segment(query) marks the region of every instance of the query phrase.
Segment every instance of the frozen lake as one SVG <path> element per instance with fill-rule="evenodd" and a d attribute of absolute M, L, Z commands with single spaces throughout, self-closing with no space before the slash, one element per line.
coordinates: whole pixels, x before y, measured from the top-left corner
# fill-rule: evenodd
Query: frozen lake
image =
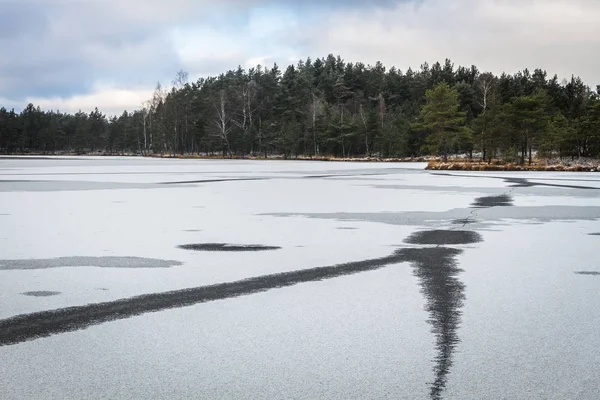
<path fill-rule="evenodd" d="M 116 158 L 0 158 L 0 399 L 284 399 L 600 399 L 600 173 L 470 173 L 424 171 L 424 164 L 267 161 L 216 161 Z"/>

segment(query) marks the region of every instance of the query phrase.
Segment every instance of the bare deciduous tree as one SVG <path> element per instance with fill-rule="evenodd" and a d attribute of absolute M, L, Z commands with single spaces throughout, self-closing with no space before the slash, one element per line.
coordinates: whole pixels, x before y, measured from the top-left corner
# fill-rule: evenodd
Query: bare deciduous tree
<path fill-rule="evenodd" d="M 383 132 L 385 122 L 385 118 L 387 111 L 387 109 L 385 99 L 382 93 L 380 92 L 378 96 L 378 109 L 380 124 L 382 130 Z"/>
<path fill-rule="evenodd" d="M 311 100 L 310 109 L 312 128 L 313 137 L 314 153 L 315 156 L 319 154 L 318 146 L 317 142 L 316 123 L 318 117 L 322 115 L 324 111 L 324 107 L 323 102 L 319 95 L 313 91 L 311 94 Z"/>
<path fill-rule="evenodd" d="M 365 133 L 365 142 L 366 154 L 370 155 L 371 154 L 369 144 L 369 135 L 367 121 L 366 114 L 365 116 L 363 105 L 359 103 L 359 114 Z"/>
<path fill-rule="evenodd" d="M 149 118 L 152 108 L 152 102 L 149 100 L 142 102 L 140 112 L 141 116 L 142 130 L 144 143 L 143 152 L 144 156 L 148 151 L 148 132 Z"/>
<path fill-rule="evenodd" d="M 232 130 L 234 126 L 232 119 L 228 113 L 227 114 L 226 105 L 225 90 L 220 90 L 218 98 L 213 104 L 216 112 L 216 119 L 214 120 L 214 124 L 217 129 L 217 136 L 225 143 L 227 150 L 227 154 L 231 157 L 231 148 L 229 139 L 229 135 Z"/>
<path fill-rule="evenodd" d="M 481 96 L 478 100 L 479 105 L 483 108 L 483 113 L 485 113 L 487 109 L 489 95 L 492 89 L 494 82 L 494 76 L 490 73 L 482 73 L 478 78 L 476 82 L 480 92 L 480 96 Z"/>
<path fill-rule="evenodd" d="M 488 108 L 488 102 L 494 83 L 494 75 L 490 73 L 482 73 L 478 78 L 476 82 L 478 88 L 480 93 L 480 96 L 477 101 L 482 108 L 482 117 L 485 118 L 485 115 Z M 486 134 L 485 129 L 486 125 L 485 122 L 482 126 L 481 139 L 482 160 L 486 161 L 485 160 L 486 156 L 486 150 L 485 142 Z"/>
<path fill-rule="evenodd" d="M 165 118 L 165 112 L 164 107 L 161 107 L 164 103 L 166 98 L 166 93 L 159 81 L 157 84 L 151 100 L 151 114 L 154 114 L 158 118 L 159 126 L 154 128 L 150 127 L 149 144 L 150 148 L 153 148 L 153 136 L 155 131 L 161 135 L 162 133 L 160 131 L 162 123 Z M 161 148 L 161 152 L 165 151 L 166 145 L 164 139 Z M 159 115 L 156 115 L 156 111 L 160 108 L 161 111 Z"/>
<path fill-rule="evenodd" d="M 241 103 L 241 110 L 236 114 L 236 118 L 232 120 L 232 123 L 243 131 L 244 136 L 248 136 L 251 129 L 254 123 L 254 116 L 256 112 L 262 104 L 255 105 L 258 91 L 258 85 L 253 79 L 248 82 L 245 82 L 234 90 Z M 251 154 L 253 151 L 251 148 Z"/>
<path fill-rule="evenodd" d="M 187 71 L 181 70 L 180 70 L 176 73 L 176 77 L 173 79 L 172 84 L 175 89 L 178 90 L 182 88 L 188 83 L 188 79 L 189 75 Z"/>

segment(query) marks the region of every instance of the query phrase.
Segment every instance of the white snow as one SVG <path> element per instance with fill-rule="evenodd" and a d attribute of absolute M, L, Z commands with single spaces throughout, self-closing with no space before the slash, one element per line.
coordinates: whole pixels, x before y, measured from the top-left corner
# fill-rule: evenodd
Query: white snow
<path fill-rule="evenodd" d="M 465 284 L 463 315 L 457 333 L 459 340 L 442 399 L 519 398 L 599 398 L 600 333 L 600 277 L 577 275 L 573 272 L 598 270 L 600 237 L 587 235 L 600 230 L 600 184 L 600 175 L 568 173 L 449 173 L 459 176 L 437 175 L 423 170 L 424 164 L 285 161 L 216 161 L 79 157 L 35 160 L 0 158 L 0 318 L 133 296 L 387 256 L 413 232 L 420 229 L 479 229 L 451 223 L 453 218 L 489 218 L 482 242 L 460 247 L 458 280 Z M 133 317 L 0 348 L 0 398 L 15 399 L 49 398 L 183 398 L 413 399 L 429 397 L 428 384 L 434 380 L 435 335 L 431 331 L 424 295 L 411 265 L 403 263 L 373 271 Z M 22 270 L 2 269 L 3 260 L 72 257 L 130 256 L 180 261 L 182 265 L 169 268 L 101 268 L 88 266 Z M 202 252 L 179 249 L 178 244 L 215 243 L 278 245 L 280 250 L 253 252 Z M 514 206 L 472 211 L 473 198 L 511 193 Z M 533 187 L 521 188 L 491 176 L 524 178 L 539 183 L 588 186 L 593 189 Z M 162 183 L 241 178 L 252 180 L 172 184 Z M 25 296 L 22 292 L 53 291 L 61 294 L 45 297 Z M 538 217 L 529 219 L 522 211 L 535 206 Z M 560 212 L 569 217 L 570 222 L 560 221 Z M 346 213 L 347 218 L 336 218 L 335 213 Z M 392 224 L 385 215 L 398 216 Z"/>

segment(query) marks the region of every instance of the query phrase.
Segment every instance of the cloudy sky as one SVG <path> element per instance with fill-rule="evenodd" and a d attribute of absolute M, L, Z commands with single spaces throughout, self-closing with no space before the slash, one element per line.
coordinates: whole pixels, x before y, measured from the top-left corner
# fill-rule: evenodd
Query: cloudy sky
<path fill-rule="evenodd" d="M 282 67 L 301 58 L 340 54 L 345 61 L 361 61 L 368 65 L 380 60 L 388 67 L 394 65 L 402 70 L 412 67 L 416 69 L 425 61 L 431 63 L 449 58 L 457 65 L 476 65 L 482 70 L 513 73 L 524 68 L 542 68 L 562 78 L 578 75 L 593 88 L 600 82 L 600 0 L 588 0 L 266 0 L 0 0 L 0 106 L 21 110 L 29 101 L 44 108 L 71 112 L 98 108 L 110 114 L 136 108 L 149 97 L 157 81 L 168 85 L 179 69 L 189 71 L 190 79 L 217 74 L 240 65 L 246 68 L 258 64 L 270 66 L 275 61 Z"/>

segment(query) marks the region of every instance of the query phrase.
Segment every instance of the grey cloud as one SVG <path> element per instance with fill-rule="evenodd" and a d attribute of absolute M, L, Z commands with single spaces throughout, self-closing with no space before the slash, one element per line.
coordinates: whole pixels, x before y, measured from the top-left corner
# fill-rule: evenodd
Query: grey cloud
<path fill-rule="evenodd" d="M 32 37 L 43 32 L 46 25 L 46 20 L 44 15 L 40 13 L 32 12 L 26 8 L 22 7 L 16 3 L 9 6 L 4 5 L 2 11 L 0 14 L 0 37 L 4 40 L 12 40 L 19 37 L 22 33 L 28 33 Z"/>
<path fill-rule="evenodd" d="M 191 78 L 201 75 L 215 74 L 260 58 L 269 68 L 275 60 L 284 68 L 290 57 L 300 58 L 325 56 L 330 53 L 339 54 L 347 60 L 371 63 L 379 60 L 390 66 L 418 68 L 423 61 L 441 61 L 448 56 L 457 64 L 472 65 L 496 72 L 515 72 L 520 69 L 540 67 L 568 78 L 571 73 L 582 76 L 590 86 L 600 83 L 600 61 L 593 50 L 600 47 L 600 30 L 597 23 L 600 13 L 598 2 L 591 0 L 502 0 L 419 0 L 403 1 L 381 0 L 353 0 L 342 2 L 331 0 L 310 0 L 303 2 L 292 0 L 230 0 L 217 2 L 208 0 L 131 0 L 124 2 L 117 0 L 90 1 L 78 0 L 0 0 L 0 44 L 4 56 L 0 58 L 0 98 L 22 101 L 29 97 L 68 97 L 93 91 L 96 83 L 108 83 L 124 89 L 145 85 L 151 87 L 158 80 L 170 79 L 179 68 L 188 69 Z M 288 27 L 257 42 L 250 41 L 243 33 L 251 11 L 268 4 L 291 8 L 299 20 L 298 26 Z M 206 37 L 201 33 L 187 39 L 185 53 L 173 43 L 172 30 L 176 27 L 183 28 L 183 35 L 191 34 L 186 29 L 199 26 L 213 28 L 213 37 Z M 220 40 L 221 31 L 239 34 Z"/>
<path fill-rule="evenodd" d="M 600 60 L 595 49 L 600 48 L 600 3 L 594 0 L 548 0 L 544 1 L 524 0 L 456 0 L 451 2 L 444 0 L 429 0 L 420 3 L 398 4 L 394 9 L 383 12 L 351 11 L 331 14 L 327 22 L 310 33 L 314 50 L 319 54 L 330 52 L 340 54 L 349 61 L 360 61 L 372 63 L 378 60 L 389 66 L 393 65 L 404 70 L 409 67 L 418 68 L 424 62 L 444 61 L 448 57 L 457 64 L 468 66 L 474 64 L 481 69 L 499 73 L 514 73 L 525 68 L 543 68 L 550 74 L 569 79 L 572 74 L 581 76 L 587 84 L 593 87 L 600 82 Z"/>
<path fill-rule="evenodd" d="M 272 5 L 294 7 L 299 11 L 313 7 L 346 8 L 378 5 L 387 7 L 394 2 L 387 0 L 372 1 L 354 0 L 346 2 L 310 0 L 304 3 L 288 0 L 277 2 L 266 0 L 229 0 L 217 2 L 206 0 L 129 0 L 125 2 L 118 0 L 88 1 L 80 0 L 0 0 L 0 45 L 7 57 L 0 58 L 0 97 L 21 100 L 30 97 L 68 96 L 89 92 L 96 81 L 108 81 L 125 88 L 129 85 L 152 84 L 157 80 L 172 75 L 183 66 L 169 36 L 170 30 L 176 26 L 221 23 L 219 16 L 232 20 L 237 17 L 243 26 L 245 12 L 256 6 Z M 196 70 L 205 71 L 223 67 L 232 68 L 254 54 L 232 54 L 226 62 L 205 60 L 191 66 Z"/>
<path fill-rule="evenodd" d="M 167 73 L 171 74 L 179 67 L 177 55 L 166 34 L 176 15 L 164 15 L 158 12 L 139 11 L 145 8 L 138 3 L 140 9 L 123 10 L 113 1 L 81 3 L 59 1 L 55 3 L 43 2 L 12 3 L 8 13 L 0 13 L 0 24 L 2 31 L 0 43 L 4 53 L 11 56 L 0 59 L 0 93 L 5 97 L 16 99 L 28 96 L 53 96 L 70 95 L 89 91 L 94 82 L 108 80 L 121 84 L 134 84 L 146 79 L 150 83 Z"/>

